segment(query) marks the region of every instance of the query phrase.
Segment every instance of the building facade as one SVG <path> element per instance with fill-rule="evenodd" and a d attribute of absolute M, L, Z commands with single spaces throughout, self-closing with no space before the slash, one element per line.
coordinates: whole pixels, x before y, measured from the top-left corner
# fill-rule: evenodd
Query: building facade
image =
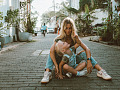
<path fill-rule="evenodd" d="M 7 10 L 11 10 L 10 9 L 12 10 L 19 9 L 20 5 L 20 4 L 19 0 L 2 0 L 0 3 L 0 12 L 4 13 L 3 14 L 3 20 L 0 21 L 1 22 L 3 23 L 3 27 L 6 27 L 7 23 L 5 21 L 5 16 L 7 16 Z M 5 28 L 2 30 L 1 31 L 5 33 L 2 33 L 2 37 L 4 37 L 4 44 L 8 43 L 13 42 L 13 39 L 16 35 L 15 28 L 13 27 L 8 28 L 10 29 Z"/>

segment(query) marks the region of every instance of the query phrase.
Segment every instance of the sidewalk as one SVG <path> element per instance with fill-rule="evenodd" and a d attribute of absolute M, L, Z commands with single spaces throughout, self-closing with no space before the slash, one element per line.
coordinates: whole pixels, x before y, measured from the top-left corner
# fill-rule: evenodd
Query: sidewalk
<path fill-rule="evenodd" d="M 0 50 L 0 54 L 14 49 L 19 46 L 25 44 L 27 42 L 10 42 L 12 43 L 5 44 L 3 48 Z"/>
<path fill-rule="evenodd" d="M 117 48 L 115 49 L 120 49 L 120 46 L 114 45 L 109 45 L 108 42 L 101 41 L 97 42 L 99 41 L 91 41 L 92 42 L 100 43 L 110 47 Z M 89 39 L 94 36 L 86 36 L 88 37 L 81 37 L 81 39 L 89 41 L 91 40 Z"/>

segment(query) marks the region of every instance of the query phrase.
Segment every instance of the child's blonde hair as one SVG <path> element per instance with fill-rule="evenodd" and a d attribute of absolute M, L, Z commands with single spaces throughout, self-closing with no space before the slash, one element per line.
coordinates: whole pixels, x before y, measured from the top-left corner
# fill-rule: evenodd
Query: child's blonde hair
<path fill-rule="evenodd" d="M 55 50 L 58 55 L 61 56 L 63 55 L 62 50 L 61 52 L 62 48 L 60 46 L 59 48 L 58 41 L 55 46 Z"/>

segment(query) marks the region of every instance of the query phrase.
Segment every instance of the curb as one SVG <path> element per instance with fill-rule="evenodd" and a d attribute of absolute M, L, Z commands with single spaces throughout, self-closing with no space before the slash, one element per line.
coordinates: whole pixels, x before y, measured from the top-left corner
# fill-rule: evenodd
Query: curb
<path fill-rule="evenodd" d="M 99 43 L 104 45 L 110 47 L 118 49 L 120 49 L 120 46 L 114 45 L 112 45 L 112 43 L 101 41 L 94 41 L 90 40 L 93 42 Z M 91 37 L 83 37 L 82 39 L 89 41 L 90 41 L 89 38 Z"/>
<path fill-rule="evenodd" d="M 0 54 L 4 53 L 4 52 L 12 50 L 19 46 L 27 43 L 28 42 L 24 42 L 14 45 L 9 46 L 1 49 Z"/>

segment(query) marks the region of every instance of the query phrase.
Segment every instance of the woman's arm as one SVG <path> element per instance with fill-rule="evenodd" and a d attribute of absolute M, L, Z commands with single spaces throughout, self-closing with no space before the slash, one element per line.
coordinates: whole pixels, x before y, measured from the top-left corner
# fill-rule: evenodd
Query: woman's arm
<path fill-rule="evenodd" d="M 91 53 L 89 48 L 79 39 L 77 35 L 76 34 L 75 39 L 77 43 L 78 44 L 85 50 L 87 57 L 87 59 L 91 57 Z M 88 73 L 91 73 L 93 68 L 90 60 L 87 60 L 87 69 Z"/>
<path fill-rule="evenodd" d="M 75 37 L 75 39 L 78 45 L 75 45 L 74 48 L 75 46 L 75 50 L 79 44 L 79 46 L 81 46 L 85 51 L 88 59 L 89 58 L 91 57 L 90 49 L 82 42 L 78 36 L 77 34 Z"/>
<path fill-rule="evenodd" d="M 55 43 L 51 46 L 50 51 L 50 56 L 54 64 L 56 69 L 56 73 L 58 73 L 59 72 L 58 67 L 58 65 L 56 61 L 55 54 L 55 48 L 56 42 L 53 42 Z"/>
<path fill-rule="evenodd" d="M 64 76 L 62 74 L 62 68 L 65 63 L 64 61 L 61 61 L 59 65 L 59 78 L 62 79 L 63 79 Z"/>

